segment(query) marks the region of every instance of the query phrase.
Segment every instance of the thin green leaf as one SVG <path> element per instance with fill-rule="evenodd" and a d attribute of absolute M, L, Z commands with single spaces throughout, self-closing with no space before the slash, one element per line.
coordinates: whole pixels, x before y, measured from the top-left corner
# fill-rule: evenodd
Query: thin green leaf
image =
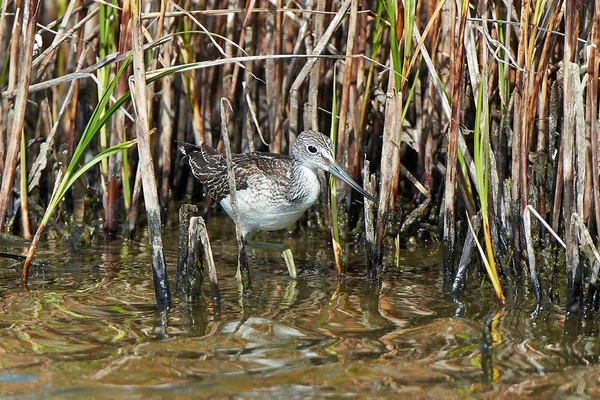
<path fill-rule="evenodd" d="M 75 183 L 77 179 L 93 166 L 102 160 L 112 155 L 125 150 L 137 143 L 137 138 L 129 141 L 118 144 L 105 150 L 98 154 L 82 166 L 70 176 L 66 176 L 60 184 L 56 192 L 52 198 L 48 207 L 47 208 L 42 221 L 42 225 L 46 225 L 48 222 L 53 212 L 70 187 Z"/>

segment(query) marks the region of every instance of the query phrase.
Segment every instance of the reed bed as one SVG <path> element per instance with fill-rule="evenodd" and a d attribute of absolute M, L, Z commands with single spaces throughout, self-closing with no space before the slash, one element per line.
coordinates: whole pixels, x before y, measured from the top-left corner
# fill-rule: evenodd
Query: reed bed
<path fill-rule="evenodd" d="M 600 208 L 598 145 L 598 46 L 600 42 L 600 1 L 527 0 L 517 1 L 323 1 L 161 1 L 1 0 L 0 41 L 2 104 L 0 115 L 0 232 L 34 239 L 29 259 L 43 233 L 69 237 L 80 247 L 90 235 L 132 234 L 146 223 L 150 228 L 157 298 L 168 299 L 159 226 L 189 192 L 190 173 L 182 167 L 176 141 L 220 145 L 222 103 L 232 104 L 228 127 L 232 151 L 286 152 L 302 129 L 317 129 L 335 138 L 338 163 L 358 182 L 365 178 L 378 195 L 378 207 L 364 207 L 345 186 L 332 184 L 327 218 L 319 207 L 310 216 L 331 226 L 337 270 L 345 271 L 339 241 L 368 240 L 370 278 L 379 279 L 384 268 L 394 268 L 384 255 L 397 255 L 409 236 L 425 241 L 443 240 L 445 251 L 444 277 L 454 297 L 487 275 L 500 302 L 523 287 L 542 304 L 563 304 L 571 314 L 597 313 L 600 303 L 598 292 Z M 146 218 L 141 218 L 142 192 Z"/>

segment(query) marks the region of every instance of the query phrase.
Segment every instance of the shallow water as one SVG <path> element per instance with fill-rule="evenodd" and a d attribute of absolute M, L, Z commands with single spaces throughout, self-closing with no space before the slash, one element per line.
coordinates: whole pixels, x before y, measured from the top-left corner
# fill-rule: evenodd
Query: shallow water
<path fill-rule="evenodd" d="M 438 246 L 402 251 L 400 269 L 389 267 L 381 287 L 373 287 L 365 277 L 365 258 L 360 246 L 346 249 L 351 267 L 348 278 L 338 283 L 324 238 L 303 233 L 270 235 L 270 240 L 285 239 L 293 248 L 300 276 L 292 282 L 279 255 L 258 250 L 249 251 L 253 288 L 249 295 L 243 296 L 234 275 L 238 259 L 229 219 L 212 218 L 209 225 L 223 303 L 216 317 L 210 304 L 207 311 L 190 309 L 176 299 L 165 327 L 156 311 L 147 239 L 128 244 L 121 239 L 98 243 L 89 249 L 72 251 L 67 244 L 43 243 L 35 255 L 50 262 L 50 266 L 32 269 L 29 292 L 19 291 L 19 274 L 12 261 L 0 259 L 0 392 L 3 398 L 108 398 L 112 399 L 195 398 L 293 399 L 316 398 L 541 398 L 594 398 L 600 396 L 600 343 L 596 325 L 589 321 L 585 328 L 572 328 L 561 310 L 537 310 L 529 293 L 516 294 L 505 308 L 498 308 L 489 285 L 468 288 L 468 295 L 459 302 L 446 297 L 442 277 L 442 251 Z M 164 240 L 170 278 L 175 276 L 177 231 L 165 231 Z M 23 253 L 26 243 L 0 241 L 0 251 Z"/>

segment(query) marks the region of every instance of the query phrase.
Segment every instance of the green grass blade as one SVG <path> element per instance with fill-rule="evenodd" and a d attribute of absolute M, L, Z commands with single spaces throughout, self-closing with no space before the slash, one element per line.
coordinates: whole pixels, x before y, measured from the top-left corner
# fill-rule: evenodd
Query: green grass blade
<path fill-rule="evenodd" d="M 334 176 L 330 175 L 329 179 L 330 193 L 331 220 L 332 238 L 336 262 L 336 268 L 339 274 L 342 270 L 340 251 L 340 237 L 338 220 L 337 199 L 337 193 L 336 180 Z M 337 150 L 337 90 L 336 86 L 337 78 L 337 68 L 334 67 L 334 74 L 332 96 L 332 116 L 330 136 L 333 144 L 333 148 Z"/>
<path fill-rule="evenodd" d="M 98 154 L 78 169 L 71 175 L 65 176 L 52 198 L 42 220 L 42 225 L 47 225 L 48 222 L 53 212 L 70 187 L 74 184 L 76 180 L 94 165 L 110 156 L 122 151 L 124 151 L 131 147 L 137 143 L 137 139 L 133 139 L 133 140 L 121 143 L 105 150 Z"/>
<path fill-rule="evenodd" d="M 122 178 L 124 205 L 126 213 L 129 214 L 131 203 L 131 190 L 129 168 L 128 157 L 128 153 L 125 149 L 122 153 Z"/>
<path fill-rule="evenodd" d="M 129 98 L 130 94 L 128 92 L 123 96 L 105 112 L 104 111 L 117 84 L 118 79 L 129 65 L 131 61 L 130 55 L 123 63 L 115 76 L 100 99 L 98 104 L 95 108 L 76 148 L 71 161 L 67 169 L 67 174 L 71 174 L 77 166 L 80 159 L 93 139 L 113 113 Z"/>
<path fill-rule="evenodd" d="M 384 2 L 384 6 L 388 15 L 390 24 L 390 50 L 392 57 L 393 64 L 392 68 L 394 75 L 394 80 L 397 91 L 401 86 L 401 63 L 399 45 L 396 35 L 396 0 L 387 0 L 387 2 Z"/>

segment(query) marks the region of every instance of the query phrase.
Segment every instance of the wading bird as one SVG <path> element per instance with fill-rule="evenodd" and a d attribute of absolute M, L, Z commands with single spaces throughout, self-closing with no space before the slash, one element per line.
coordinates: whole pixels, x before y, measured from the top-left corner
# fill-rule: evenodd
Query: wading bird
<path fill-rule="evenodd" d="M 309 130 L 301 133 L 294 144 L 290 156 L 278 154 L 256 152 L 239 154 L 232 154 L 232 168 L 235 176 L 237 201 L 241 224 L 242 236 L 250 246 L 276 249 L 282 253 L 291 278 L 296 278 L 296 268 L 290 248 L 284 244 L 251 242 L 253 235 L 258 231 L 272 231 L 284 229 L 298 220 L 305 211 L 317 201 L 320 191 L 320 184 L 317 174 L 319 169 L 329 172 L 349 185 L 374 203 L 375 198 L 364 190 L 343 171 L 335 161 L 332 141 L 320 132 Z M 230 217 L 234 219 L 230 199 L 226 157 L 208 145 L 201 146 L 183 145 L 179 150 L 185 155 L 193 174 L 204 186 L 211 197 L 216 200 Z"/>

